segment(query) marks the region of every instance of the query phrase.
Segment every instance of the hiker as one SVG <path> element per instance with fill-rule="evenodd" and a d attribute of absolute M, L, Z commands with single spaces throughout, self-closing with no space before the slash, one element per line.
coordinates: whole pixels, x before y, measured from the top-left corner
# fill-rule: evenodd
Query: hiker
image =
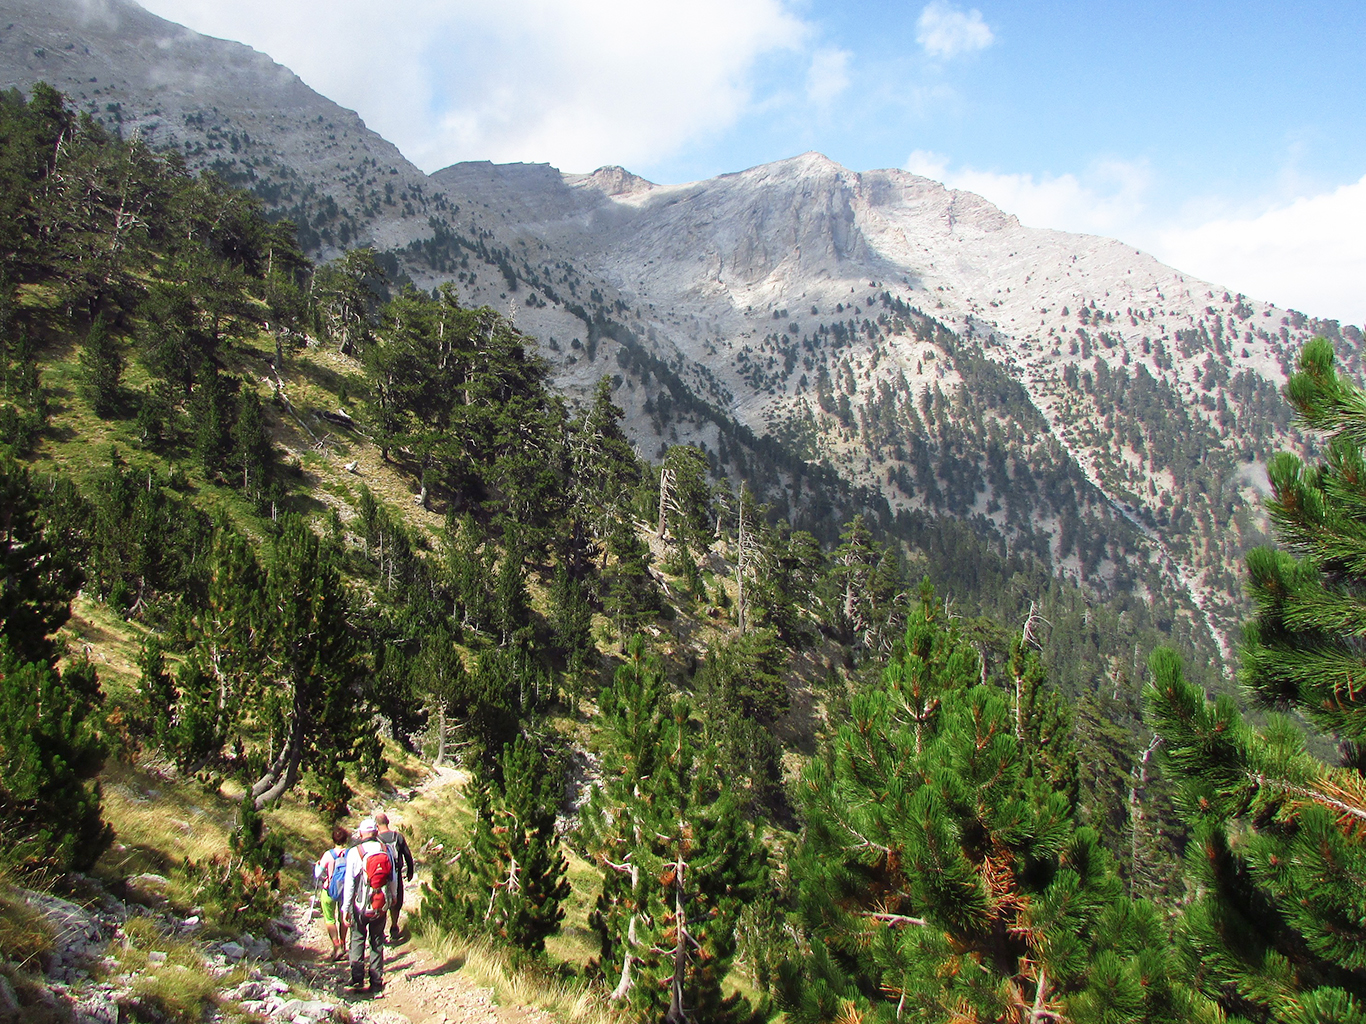
<path fill-rule="evenodd" d="M 342 959 L 347 938 L 347 928 L 344 915 L 338 915 L 338 906 L 343 899 L 345 880 L 345 863 L 350 832 L 345 826 L 337 825 L 332 832 L 333 847 L 322 854 L 314 869 L 315 880 L 319 889 L 319 902 L 323 921 L 332 944 L 332 951 L 328 962 L 335 962 Z"/>
<path fill-rule="evenodd" d="M 350 928 L 349 944 L 350 992 L 361 992 L 366 976 L 366 952 L 369 947 L 368 973 L 369 990 L 373 998 L 381 998 L 383 990 L 384 929 L 389 907 L 396 897 L 396 873 L 391 849 L 377 839 L 377 826 L 373 817 L 363 820 L 357 830 L 358 842 L 348 853 L 345 866 L 344 913 Z"/>
<path fill-rule="evenodd" d="M 398 922 L 399 914 L 404 902 L 404 883 L 413 881 L 415 867 L 413 858 L 405 837 L 397 831 L 389 828 L 390 822 L 386 813 L 378 812 L 373 816 L 379 830 L 377 838 L 381 842 L 389 846 L 394 860 L 394 870 L 396 885 L 396 897 L 390 910 L 389 945 L 397 945 L 401 940 Z"/>

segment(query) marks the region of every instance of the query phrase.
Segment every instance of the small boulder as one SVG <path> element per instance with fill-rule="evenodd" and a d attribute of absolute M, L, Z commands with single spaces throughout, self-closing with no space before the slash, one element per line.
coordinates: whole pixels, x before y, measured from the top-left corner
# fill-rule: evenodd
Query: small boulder
<path fill-rule="evenodd" d="M 266 987 L 261 982 L 253 981 L 248 981 L 241 984 L 231 992 L 231 998 L 244 1002 L 262 1000 L 266 993 Z"/>
<path fill-rule="evenodd" d="M 246 950 L 243 946 L 236 942 L 229 941 L 220 944 L 219 949 L 229 960 L 241 960 L 246 954 Z"/>
<path fill-rule="evenodd" d="M 117 1002 L 108 994 L 98 990 L 85 993 L 75 1001 L 74 1009 L 77 1019 L 82 1024 L 119 1024 L 119 1008 Z"/>
<path fill-rule="evenodd" d="M 312 1022 L 330 1016 L 334 1005 L 320 1000 L 308 1000 L 292 999 L 282 1004 L 272 1015 L 292 1022 L 302 1020 L 306 1022 Z"/>

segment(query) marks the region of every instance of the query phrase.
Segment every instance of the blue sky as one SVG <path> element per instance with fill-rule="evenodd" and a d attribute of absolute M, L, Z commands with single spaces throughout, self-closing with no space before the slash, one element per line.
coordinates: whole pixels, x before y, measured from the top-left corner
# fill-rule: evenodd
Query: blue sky
<path fill-rule="evenodd" d="M 900 166 L 978 192 L 1031 225 L 1114 235 L 1144 247 L 1173 265 L 1251 295 L 1345 321 L 1366 321 L 1366 79 L 1360 64 L 1366 38 L 1366 4 L 920 2 L 780 0 L 480 0 L 145 0 L 150 10 L 203 32 L 247 42 L 297 71 L 311 86 L 359 113 L 426 171 L 463 159 L 546 161 L 577 172 L 614 162 L 661 182 L 694 180 L 815 149 L 855 170 Z"/>

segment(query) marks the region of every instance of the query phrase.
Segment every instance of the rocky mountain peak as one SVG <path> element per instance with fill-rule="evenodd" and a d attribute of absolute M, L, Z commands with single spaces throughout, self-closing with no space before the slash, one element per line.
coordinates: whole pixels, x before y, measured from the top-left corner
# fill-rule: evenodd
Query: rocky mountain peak
<path fill-rule="evenodd" d="M 592 174 L 584 176 L 564 175 L 565 181 L 572 186 L 583 188 L 592 188 L 609 197 L 631 196 L 650 191 L 656 187 L 654 183 L 619 166 L 611 165 L 598 168 Z"/>

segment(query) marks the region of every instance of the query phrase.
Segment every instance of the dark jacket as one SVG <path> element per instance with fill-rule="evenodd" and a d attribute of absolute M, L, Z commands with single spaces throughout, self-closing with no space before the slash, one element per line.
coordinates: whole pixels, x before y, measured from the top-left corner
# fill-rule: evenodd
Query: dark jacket
<path fill-rule="evenodd" d="M 379 841 L 391 846 L 394 850 L 399 862 L 395 866 L 396 871 L 401 867 L 407 881 L 411 881 L 414 875 L 415 867 L 414 861 L 405 837 L 400 832 L 392 831 L 379 832 L 377 837 Z"/>

